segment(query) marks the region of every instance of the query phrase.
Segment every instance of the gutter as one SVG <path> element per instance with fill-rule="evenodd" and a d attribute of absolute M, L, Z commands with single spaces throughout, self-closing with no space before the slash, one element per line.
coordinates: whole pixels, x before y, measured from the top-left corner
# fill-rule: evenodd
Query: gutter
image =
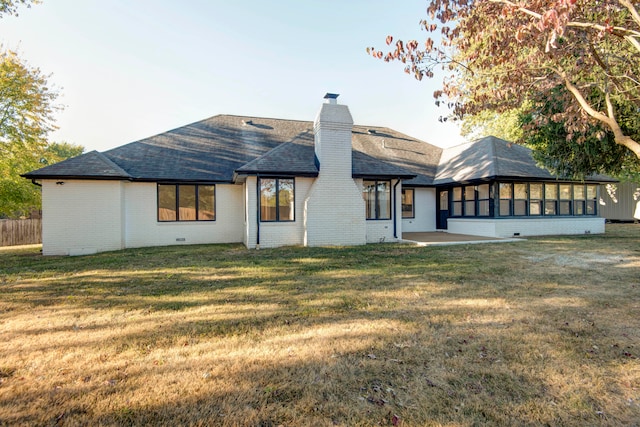
<path fill-rule="evenodd" d="M 259 250 L 260 248 L 260 186 L 259 188 L 260 179 L 259 175 L 256 175 L 256 199 L 257 213 L 256 211 L 257 217 L 256 216 L 257 222 L 257 230 L 256 249 Z"/>
<path fill-rule="evenodd" d="M 41 184 L 37 182 L 36 183 L 36 179 L 31 179 L 32 184 L 38 186 L 38 187 L 42 187 L 42 184 Z"/>
<path fill-rule="evenodd" d="M 396 191 L 397 187 L 401 182 L 400 178 L 398 178 L 397 182 L 394 184 L 393 189 L 393 202 L 394 210 L 396 215 L 394 216 L 393 229 L 394 233 L 393 235 L 394 239 L 397 239 L 397 223 L 398 219 L 397 210 L 397 193 Z"/>
<path fill-rule="evenodd" d="M 107 180 L 118 181 L 136 181 L 135 179 L 129 176 L 92 176 L 70 175 L 39 175 L 23 174 L 19 176 L 27 179 L 36 180 L 42 180 L 46 179 L 57 180 L 96 180 L 103 181 Z"/>

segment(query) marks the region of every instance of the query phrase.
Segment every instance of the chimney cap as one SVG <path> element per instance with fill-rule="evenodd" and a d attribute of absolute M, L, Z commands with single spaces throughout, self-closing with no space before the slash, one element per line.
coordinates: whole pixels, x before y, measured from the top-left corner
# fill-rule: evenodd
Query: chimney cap
<path fill-rule="evenodd" d="M 324 97 L 324 99 L 334 99 L 334 100 L 338 98 L 339 96 L 339 94 L 330 93 L 326 93 Z"/>

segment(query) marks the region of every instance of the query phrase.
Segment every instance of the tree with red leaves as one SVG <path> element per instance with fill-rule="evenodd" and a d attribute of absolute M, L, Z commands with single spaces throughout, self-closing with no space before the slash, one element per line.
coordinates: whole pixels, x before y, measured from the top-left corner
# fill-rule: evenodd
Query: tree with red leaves
<path fill-rule="evenodd" d="M 400 61 L 406 64 L 405 71 L 419 79 L 434 76 L 434 70 L 440 66 L 445 72 L 442 87 L 434 93 L 437 104 L 447 99 L 455 117 L 472 116 L 487 110 L 499 113 L 527 107 L 531 121 L 530 126 L 563 125 L 565 138 L 578 144 L 586 133 L 592 135 L 594 126 L 601 128 L 600 139 L 609 138 L 630 150 L 640 160 L 640 35 L 640 15 L 637 0 L 430 0 L 427 9 L 428 18 L 420 21 L 420 26 L 430 34 L 422 46 L 415 40 L 404 42 L 387 36 L 388 49 L 367 48 L 368 54 L 386 61 Z M 553 98 L 554 105 L 562 104 L 564 109 L 552 115 L 537 114 L 536 111 L 548 111 L 544 104 Z"/>

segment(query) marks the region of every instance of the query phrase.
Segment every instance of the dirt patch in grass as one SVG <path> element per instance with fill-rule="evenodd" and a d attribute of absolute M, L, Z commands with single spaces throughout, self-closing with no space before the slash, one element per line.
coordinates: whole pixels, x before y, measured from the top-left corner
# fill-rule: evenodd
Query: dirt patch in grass
<path fill-rule="evenodd" d="M 608 265 L 619 265 L 625 267 L 640 267 L 640 256 L 623 256 L 619 254 L 608 254 L 598 253 L 580 252 L 575 254 L 554 253 L 524 257 L 529 261 L 535 263 L 541 263 L 550 264 L 561 267 L 573 267 L 590 270 L 591 269 L 598 269 Z"/>
<path fill-rule="evenodd" d="M 352 248 L 290 248 L 250 251 L 236 245 L 154 248 L 76 257 L 41 257 L 36 247 L 0 251 L 0 425 L 248 425 L 252 426 L 335 425 L 634 425 L 640 417 L 640 226 L 611 225 L 603 236 L 547 237 L 517 243 L 426 248 L 386 244 Z"/>

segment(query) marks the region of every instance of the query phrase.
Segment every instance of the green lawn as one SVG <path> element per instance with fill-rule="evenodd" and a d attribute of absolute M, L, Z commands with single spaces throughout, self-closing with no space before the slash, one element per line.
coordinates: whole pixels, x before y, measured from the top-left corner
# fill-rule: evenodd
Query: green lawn
<path fill-rule="evenodd" d="M 0 425 L 248 425 L 252 426 L 455 425 L 639 425 L 640 409 L 640 224 L 608 225 L 606 235 L 534 238 L 524 242 L 421 248 L 407 245 L 383 244 L 351 248 L 288 248 L 254 251 L 233 244 L 138 249 L 80 257 L 41 257 L 39 247 L 0 248 Z"/>

